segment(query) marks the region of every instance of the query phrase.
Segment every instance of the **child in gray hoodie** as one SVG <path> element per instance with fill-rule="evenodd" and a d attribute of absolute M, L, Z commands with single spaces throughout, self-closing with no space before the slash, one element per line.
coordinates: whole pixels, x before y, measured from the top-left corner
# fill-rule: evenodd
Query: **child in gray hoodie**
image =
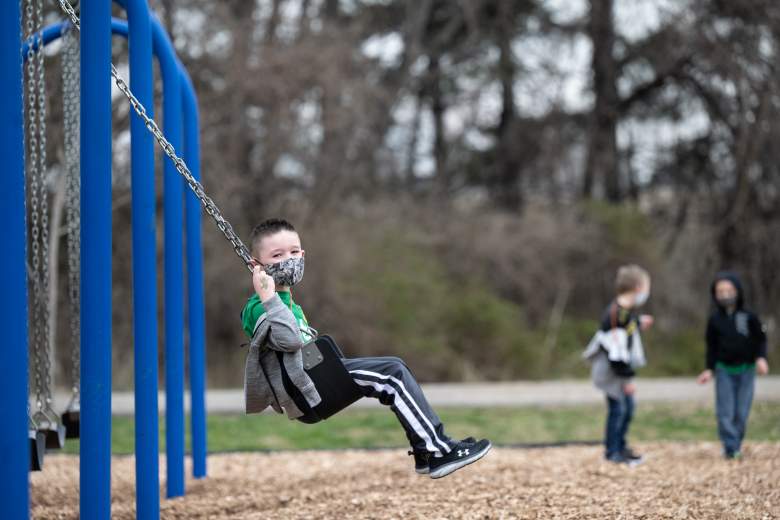
<path fill-rule="evenodd" d="M 279 219 L 270 219 L 255 227 L 251 237 L 252 253 L 256 261 L 253 273 L 254 294 L 248 300 L 241 315 L 244 330 L 251 339 L 245 367 L 245 396 L 247 413 L 258 413 L 270 406 L 278 413 L 286 413 L 290 419 L 301 419 L 316 410 L 322 400 L 316 387 L 304 368 L 302 352 L 304 345 L 315 339 L 317 334 L 310 326 L 302 308 L 292 299 L 291 288 L 303 278 L 305 254 L 298 234 L 289 222 Z M 448 437 L 439 418 L 430 406 L 410 369 L 401 359 L 394 357 L 341 358 L 347 371 L 364 396 L 376 398 L 395 413 L 411 444 L 417 473 L 428 474 L 432 478 L 440 478 L 482 458 L 492 447 L 487 439 L 477 440 L 471 437 L 458 442 Z"/>

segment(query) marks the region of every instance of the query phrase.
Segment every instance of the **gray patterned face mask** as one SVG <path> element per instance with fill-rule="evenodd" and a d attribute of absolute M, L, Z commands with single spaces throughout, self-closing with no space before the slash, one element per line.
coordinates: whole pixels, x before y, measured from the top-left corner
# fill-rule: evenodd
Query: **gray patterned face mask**
<path fill-rule="evenodd" d="M 304 272 L 304 257 L 292 257 L 274 264 L 269 264 L 264 267 L 265 272 L 273 278 L 274 282 L 277 286 L 292 286 L 298 283 L 302 280 Z"/>

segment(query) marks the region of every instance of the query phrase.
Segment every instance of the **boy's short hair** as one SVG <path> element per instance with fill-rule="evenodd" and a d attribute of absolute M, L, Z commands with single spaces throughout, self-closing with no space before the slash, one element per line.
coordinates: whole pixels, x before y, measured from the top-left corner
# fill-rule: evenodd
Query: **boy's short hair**
<path fill-rule="evenodd" d="M 278 218 L 271 218 L 262 222 L 254 227 L 251 233 L 250 238 L 251 249 L 253 254 L 256 253 L 256 249 L 259 245 L 262 238 L 266 237 L 284 230 L 288 231 L 297 232 L 291 223 L 284 219 Z"/>
<path fill-rule="evenodd" d="M 618 295 L 626 293 L 634 290 L 638 287 L 645 281 L 649 281 L 650 276 L 647 270 L 635 264 L 628 265 L 622 266 L 618 269 L 615 281 L 615 288 Z"/>

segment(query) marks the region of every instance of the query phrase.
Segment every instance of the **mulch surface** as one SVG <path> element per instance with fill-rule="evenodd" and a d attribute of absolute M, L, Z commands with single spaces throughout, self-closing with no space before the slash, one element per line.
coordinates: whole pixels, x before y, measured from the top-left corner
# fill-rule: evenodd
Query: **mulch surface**
<path fill-rule="evenodd" d="M 200 480 L 187 479 L 187 497 L 161 501 L 161 517 L 168 519 L 283 519 L 302 518 L 419 519 L 486 518 L 574 519 L 598 518 L 667 519 L 780 519 L 780 443 L 749 443 L 743 461 L 723 461 L 717 443 L 650 443 L 637 446 L 646 456 L 645 464 L 632 468 L 603 462 L 600 447 L 571 447 L 536 449 L 494 448 L 484 459 L 438 481 L 414 474 L 412 458 L 401 450 L 359 451 L 318 451 L 214 454 L 208 458 L 209 478 Z M 44 471 L 31 475 L 32 517 L 43 519 L 78 518 L 78 457 L 47 454 Z M 112 518 L 135 519 L 134 458 L 116 456 L 112 462 Z M 161 483 L 166 472 L 161 466 Z"/>

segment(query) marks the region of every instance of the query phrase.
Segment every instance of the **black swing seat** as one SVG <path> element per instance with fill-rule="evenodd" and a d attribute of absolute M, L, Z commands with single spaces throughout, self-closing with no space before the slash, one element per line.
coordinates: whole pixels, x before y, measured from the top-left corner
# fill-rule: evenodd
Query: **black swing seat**
<path fill-rule="evenodd" d="M 356 384 L 341 361 L 344 356 L 340 348 L 330 336 L 322 335 L 304 346 L 302 350 L 304 369 L 313 382 L 321 398 L 321 402 L 313 408 L 309 406 L 302 394 L 283 373 L 283 381 L 285 389 L 298 407 L 305 414 L 297 419 L 302 423 L 311 424 L 324 420 L 342 410 L 363 397 L 360 387 Z"/>
<path fill-rule="evenodd" d="M 66 430 L 60 419 L 54 413 L 50 408 L 45 408 L 37 411 L 33 417 L 38 432 L 44 435 L 45 441 L 45 448 L 48 450 L 58 450 L 64 447 L 66 435 Z"/>
<path fill-rule="evenodd" d="M 65 428 L 66 436 L 67 439 L 78 439 L 80 434 L 80 409 L 69 409 L 61 415 L 62 424 Z"/>
<path fill-rule="evenodd" d="M 44 460 L 44 456 L 46 449 L 46 436 L 44 432 L 33 429 L 29 429 L 28 432 L 29 445 L 30 461 L 30 471 L 42 471 Z"/>
<path fill-rule="evenodd" d="M 45 442 L 45 448 L 48 450 L 58 450 L 64 447 L 66 435 L 66 428 L 60 423 L 48 423 L 39 429 L 38 432 L 44 434 Z"/>

